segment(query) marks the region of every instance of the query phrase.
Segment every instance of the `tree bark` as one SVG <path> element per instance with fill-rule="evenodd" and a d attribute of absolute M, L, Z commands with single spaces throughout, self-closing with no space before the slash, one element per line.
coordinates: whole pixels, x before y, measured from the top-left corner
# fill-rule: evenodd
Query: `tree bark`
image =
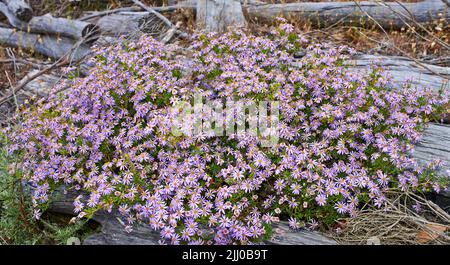
<path fill-rule="evenodd" d="M 231 27 L 241 27 L 246 25 L 246 21 L 243 14 L 241 3 L 239 0 L 197 0 L 197 27 L 204 30 L 208 32 L 222 32 L 227 30 Z"/>

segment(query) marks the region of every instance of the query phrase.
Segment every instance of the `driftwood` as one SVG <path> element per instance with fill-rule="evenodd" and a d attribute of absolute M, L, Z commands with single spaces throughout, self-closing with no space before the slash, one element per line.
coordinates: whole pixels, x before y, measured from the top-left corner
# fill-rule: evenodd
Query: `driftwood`
<path fill-rule="evenodd" d="M 32 12 L 33 12 L 30 6 L 23 0 L 2 0 L 11 12 L 16 17 L 20 20 L 26 22 L 30 21 L 32 17 Z"/>
<path fill-rule="evenodd" d="M 72 40 L 64 37 L 55 38 L 57 37 L 51 36 L 27 33 L 21 31 L 17 31 L 13 29 L 0 28 L 0 43 L 5 44 L 12 47 L 28 49 L 49 57 L 53 58 L 58 59 L 68 54 L 76 43 Z M 91 51 L 87 45 L 81 44 L 73 53 L 71 57 L 72 60 L 77 60 L 87 55 Z"/>
<path fill-rule="evenodd" d="M 238 27 L 245 26 L 246 22 L 243 14 L 242 7 L 240 1 L 232 0 L 233 1 L 225 0 L 197 0 L 197 27 L 205 30 L 208 32 L 221 32 L 225 31 L 230 27 Z"/>
<path fill-rule="evenodd" d="M 23 89 L 24 93 L 41 96 L 47 96 L 50 92 L 53 87 L 60 81 L 61 81 L 61 77 L 59 77 L 55 75 L 50 73 L 51 74 L 43 74 L 31 81 L 26 84 Z M 25 78 L 26 78 L 35 74 L 39 72 L 38 68 L 31 71 L 30 71 Z"/>
<path fill-rule="evenodd" d="M 281 4 L 250 5 L 246 8 L 250 17 L 265 20 L 272 20 L 280 15 L 289 18 L 293 18 L 302 21 L 308 21 L 317 26 L 326 27 L 341 22 L 345 24 L 358 25 L 364 24 L 368 22 L 372 24 L 374 19 L 381 26 L 386 29 L 395 28 L 400 28 L 413 21 L 420 23 L 427 23 L 440 18 L 445 17 L 448 23 L 450 20 L 450 9 L 440 0 L 425 0 L 420 2 L 408 3 L 389 2 L 379 1 L 320 2 L 308 2 Z"/>
<path fill-rule="evenodd" d="M 83 21 L 66 19 L 67 18 L 56 18 L 48 14 L 46 15 L 33 17 L 28 23 L 21 20 L 12 12 L 8 8 L 4 3 L 0 2 L 0 11 L 5 15 L 9 22 L 13 27 L 26 32 L 37 33 L 54 34 L 54 35 L 67 37 L 76 40 L 89 37 L 87 42 L 92 42 L 97 39 L 98 27 L 94 24 Z"/>

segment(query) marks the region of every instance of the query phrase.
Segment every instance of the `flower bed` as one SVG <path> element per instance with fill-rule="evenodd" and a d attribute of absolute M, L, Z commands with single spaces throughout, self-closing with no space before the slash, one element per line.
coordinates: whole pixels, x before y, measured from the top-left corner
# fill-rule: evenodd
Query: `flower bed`
<path fill-rule="evenodd" d="M 57 187 L 63 185 L 70 189 L 89 191 L 89 197 L 78 197 L 74 204 L 78 218 L 91 217 L 97 210 L 118 208 L 130 231 L 135 222 L 144 221 L 161 232 L 162 240 L 169 243 L 210 244 L 253 244 L 271 233 L 271 223 L 287 218 L 292 229 L 315 226 L 320 223 L 333 223 L 340 215 L 355 214 L 361 203 L 370 203 L 382 207 L 385 201 L 385 192 L 391 188 L 438 191 L 446 185 L 444 176 L 437 176 L 433 170 L 440 163 L 433 163 L 423 169 L 409 154 L 428 120 L 443 111 L 443 106 L 449 102 L 447 95 L 435 95 L 423 88 L 413 88 L 406 84 L 401 92 L 392 90 L 387 76 L 375 66 L 368 74 L 347 71 L 344 62 L 351 50 L 345 47 L 333 47 L 326 45 L 308 45 L 305 56 L 296 59 L 300 48 L 307 46 L 306 39 L 293 32 L 292 26 L 283 23 L 264 38 L 239 31 L 222 34 L 196 35 L 186 51 L 191 54 L 188 60 L 180 59 L 179 46 L 162 44 L 147 36 L 142 36 L 137 43 L 126 43 L 97 51 L 96 66 L 88 77 L 72 79 L 69 84 L 61 84 L 53 89 L 58 92 L 63 86 L 70 85 L 70 90 L 66 95 L 54 94 L 39 106 L 25 111 L 22 125 L 9 131 L 12 142 L 9 150 L 23 157 L 24 178 L 36 188 L 33 196 L 37 219 L 40 214 L 39 207 L 47 202 L 50 194 Z M 271 146 L 263 145 L 264 137 L 245 132 L 219 136 L 207 133 L 174 135 L 173 130 L 178 114 L 172 107 L 182 101 L 192 102 L 195 94 L 215 103 L 232 101 L 277 102 L 280 107 L 277 143 Z M 292 66 L 293 60 L 297 60 L 297 66 Z"/>

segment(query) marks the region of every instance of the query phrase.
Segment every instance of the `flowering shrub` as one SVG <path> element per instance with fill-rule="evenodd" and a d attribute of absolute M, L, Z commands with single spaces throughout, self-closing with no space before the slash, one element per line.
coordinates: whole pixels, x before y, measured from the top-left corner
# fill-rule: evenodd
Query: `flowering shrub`
<path fill-rule="evenodd" d="M 302 58 L 296 58 L 300 47 L 307 45 L 305 39 L 293 33 L 291 25 L 282 24 L 267 37 L 259 37 L 239 31 L 225 34 L 197 34 L 188 48 L 189 59 L 181 57 L 175 45 L 163 45 L 148 36 L 142 36 L 137 43 L 125 43 L 97 52 L 96 64 L 89 76 L 58 85 L 54 91 L 70 84 L 71 90 L 64 96 L 55 94 L 35 108 L 25 111 L 23 124 L 9 133 L 12 140 L 10 151 L 22 155 L 24 176 L 35 188 L 33 199 L 36 209 L 36 218 L 40 216 L 39 206 L 47 201 L 55 187 L 88 191 L 90 196 L 79 196 L 73 203 L 79 218 L 90 217 L 96 210 L 117 208 L 126 221 L 126 229 L 131 231 L 133 223 L 143 221 L 160 231 L 163 242 L 198 244 L 251 244 L 269 233 L 271 223 L 286 217 L 294 230 L 303 227 L 306 223 L 333 222 L 339 214 L 355 214 L 360 202 L 370 202 L 381 207 L 385 200 L 385 191 L 390 188 L 429 190 L 440 190 L 444 185 L 429 168 L 422 168 L 409 154 L 420 137 L 420 131 L 433 113 L 439 112 L 448 101 L 446 95 L 434 96 L 429 90 L 412 88 L 406 83 L 402 91 L 393 91 L 386 75 L 375 66 L 369 73 L 350 72 L 344 64 L 347 54 L 352 52 L 349 48 L 323 45 L 310 45 Z M 280 103 L 279 140 L 273 147 L 263 147 L 259 137 L 245 133 L 220 136 L 206 134 L 177 136 L 172 133 L 174 114 L 170 107 L 180 101 L 191 101 L 195 92 L 207 99 L 221 102 L 229 100 L 276 100 Z"/>

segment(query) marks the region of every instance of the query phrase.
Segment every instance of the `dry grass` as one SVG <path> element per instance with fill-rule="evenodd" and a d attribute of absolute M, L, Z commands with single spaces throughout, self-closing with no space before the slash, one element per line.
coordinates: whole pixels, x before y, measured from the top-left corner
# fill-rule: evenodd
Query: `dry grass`
<path fill-rule="evenodd" d="M 412 244 L 416 245 L 433 244 L 450 244 L 450 215 L 443 210 L 438 206 L 424 197 L 413 193 L 408 192 L 390 191 L 386 208 L 377 208 L 369 206 L 359 212 L 357 216 L 341 219 L 338 226 L 332 236 L 341 244 L 368 244 L 368 240 L 379 240 L 380 244 L 387 245 Z M 413 206 L 422 208 L 418 213 Z"/>

